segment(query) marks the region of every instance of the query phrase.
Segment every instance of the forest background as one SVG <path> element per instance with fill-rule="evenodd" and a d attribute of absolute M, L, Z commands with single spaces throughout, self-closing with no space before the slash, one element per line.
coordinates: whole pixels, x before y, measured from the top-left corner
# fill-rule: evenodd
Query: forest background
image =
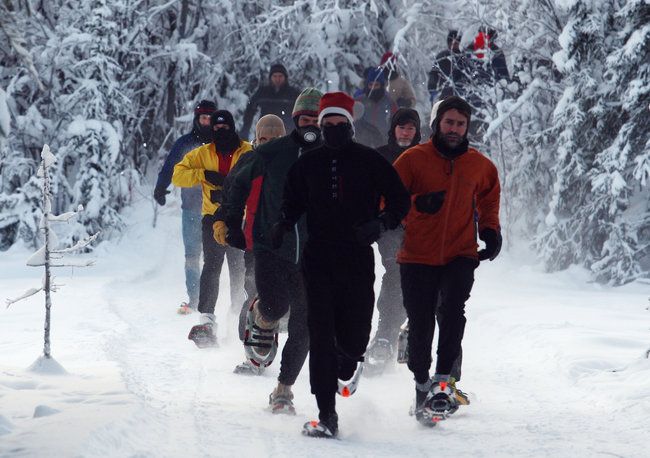
<path fill-rule="evenodd" d="M 426 121 L 431 107 L 426 82 L 436 54 L 445 49 L 449 28 L 463 32 L 463 46 L 469 45 L 482 25 L 498 30 L 498 44 L 505 54 L 512 79 L 480 87 L 481 115 L 489 127 L 479 146 L 498 166 L 502 183 L 502 220 L 506 243 L 529 243 L 549 270 L 561 270 L 575 264 L 588 268 L 596 281 L 617 285 L 650 276 L 650 2 L 646 0 L 462 0 L 448 1 L 380 0 L 216 1 L 197 0 L 0 0 L 0 251 L 20 242 L 31 247 L 43 243 L 37 227 L 42 215 L 40 182 L 36 175 L 44 142 L 59 158 L 52 184 L 55 214 L 84 206 L 85 210 L 59 239 L 70 243 L 101 230 L 103 239 L 119 237 L 127 223 L 123 210 L 139 196 L 151 198 L 156 174 L 174 139 L 189 130 L 194 104 L 205 97 L 234 112 L 239 127 L 247 99 L 267 78 L 270 64 L 281 61 L 288 69 L 292 86 L 352 92 L 359 84 L 363 68 L 378 64 L 385 51 L 398 52 L 401 72 L 415 87 L 420 115 Z"/>

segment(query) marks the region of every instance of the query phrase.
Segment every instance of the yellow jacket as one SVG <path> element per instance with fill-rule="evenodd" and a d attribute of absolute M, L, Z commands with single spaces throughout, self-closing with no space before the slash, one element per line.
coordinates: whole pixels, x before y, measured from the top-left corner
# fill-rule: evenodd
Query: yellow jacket
<path fill-rule="evenodd" d="M 192 187 L 200 183 L 202 190 L 202 215 L 211 215 L 215 213 L 219 206 L 221 201 L 222 186 L 215 186 L 205 180 L 204 172 L 207 170 L 219 172 L 225 175 L 233 168 L 242 155 L 248 152 L 252 149 L 252 145 L 248 142 L 242 140 L 239 147 L 233 153 L 229 165 L 226 170 L 223 170 L 227 164 L 220 164 L 220 157 L 217 153 L 214 143 L 205 144 L 187 153 L 184 157 L 174 168 L 172 179 L 172 183 L 178 187 Z"/>

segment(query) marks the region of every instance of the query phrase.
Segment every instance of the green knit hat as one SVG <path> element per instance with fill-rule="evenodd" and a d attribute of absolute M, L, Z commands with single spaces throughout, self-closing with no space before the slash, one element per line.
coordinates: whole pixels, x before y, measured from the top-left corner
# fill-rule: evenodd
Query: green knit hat
<path fill-rule="evenodd" d="M 292 119 L 302 115 L 318 116 L 319 106 L 320 100 L 323 94 L 315 88 L 310 87 L 303 90 L 298 96 L 295 102 L 292 113 Z"/>

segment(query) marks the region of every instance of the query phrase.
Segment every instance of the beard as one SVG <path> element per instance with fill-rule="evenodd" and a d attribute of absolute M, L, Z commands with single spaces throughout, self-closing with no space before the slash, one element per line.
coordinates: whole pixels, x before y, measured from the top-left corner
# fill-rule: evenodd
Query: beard
<path fill-rule="evenodd" d="M 385 90 L 383 87 L 379 89 L 374 89 L 373 91 L 369 93 L 368 98 L 374 102 L 378 102 L 382 99 L 384 95 Z"/>
<path fill-rule="evenodd" d="M 440 136 L 442 140 L 449 148 L 454 148 L 461 144 L 464 138 L 456 134 L 444 134 Z"/>
<path fill-rule="evenodd" d="M 404 139 L 397 139 L 396 141 L 397 145 L 403 148 L 410 147 L 413 141 L 414 140 Z"/>

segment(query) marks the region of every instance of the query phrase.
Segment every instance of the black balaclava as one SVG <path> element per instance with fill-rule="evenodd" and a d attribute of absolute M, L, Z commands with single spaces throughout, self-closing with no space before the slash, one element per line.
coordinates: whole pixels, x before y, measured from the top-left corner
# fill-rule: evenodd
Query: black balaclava
<path fill-rule="evenodd" d="M 217 105 L 213 102 L 209 100 L 201 100 L 194 109 L 193 132 L 203 143 L 208 143 L 212 141 L 213 137 L 212 125 L 202 126 L 199 122 L 199 116 L 205 114 L 212 115 L 217 109 Z"/>
<path fill-rule="evenodd" d="M 431 123 L 432 132 L 432 140 L 439 152 L 449 158 L 454 158 L 459 156 L 467 151 L 469 145 L 467 136 L 469 131 L 469 127 L 471 120 L 471 106 L 463 99 L 457 96 L 450 96 L 443 100 L 439 105 L 434 118 Z M 455 109 L 467 116 L 467 129 L 465 135 L 460 144 L 455 147 L 451 147 L 440 137 L 439 128 L 440 122 L 444 113 L 451 109 Z"/>
<path fill-rule="evenodd" d="M 231 152 L 238 148 L 241 142 L 240 138 L 235 129 L 234 119 L 231 113 L 226 110 L 218 110 L 211 115 L 211 129 L 217 124 L 227 124 L 230 129 L 221 128 L 213 132 L 213 141 L 215 144 L 218 152 Z"/>
<path fill-rule="evenodd" d="M 408 108 L 401 108 L 391 117 L 391 125 L 388 134 L 388 143 L 404 150 L 410 147 L 417 145 L 421 141 L 420 118 L 418 113 L 416 110 Z M 416 133 L 410 145 L 405 147 L 398 145 L 395 135 L 395 130 L 396 126 L 406 124 L 410 122 L 414 124 L 416 128 Z"/>
<path fill-rule="evenodd" d="M 322 126 L 321 130 L 323 138 L 325 144 L 331 148 L 339 150 L 351 143 L 354 136 L 354 130 L 352 124 L 347 122 L 332 126 Z"/>

